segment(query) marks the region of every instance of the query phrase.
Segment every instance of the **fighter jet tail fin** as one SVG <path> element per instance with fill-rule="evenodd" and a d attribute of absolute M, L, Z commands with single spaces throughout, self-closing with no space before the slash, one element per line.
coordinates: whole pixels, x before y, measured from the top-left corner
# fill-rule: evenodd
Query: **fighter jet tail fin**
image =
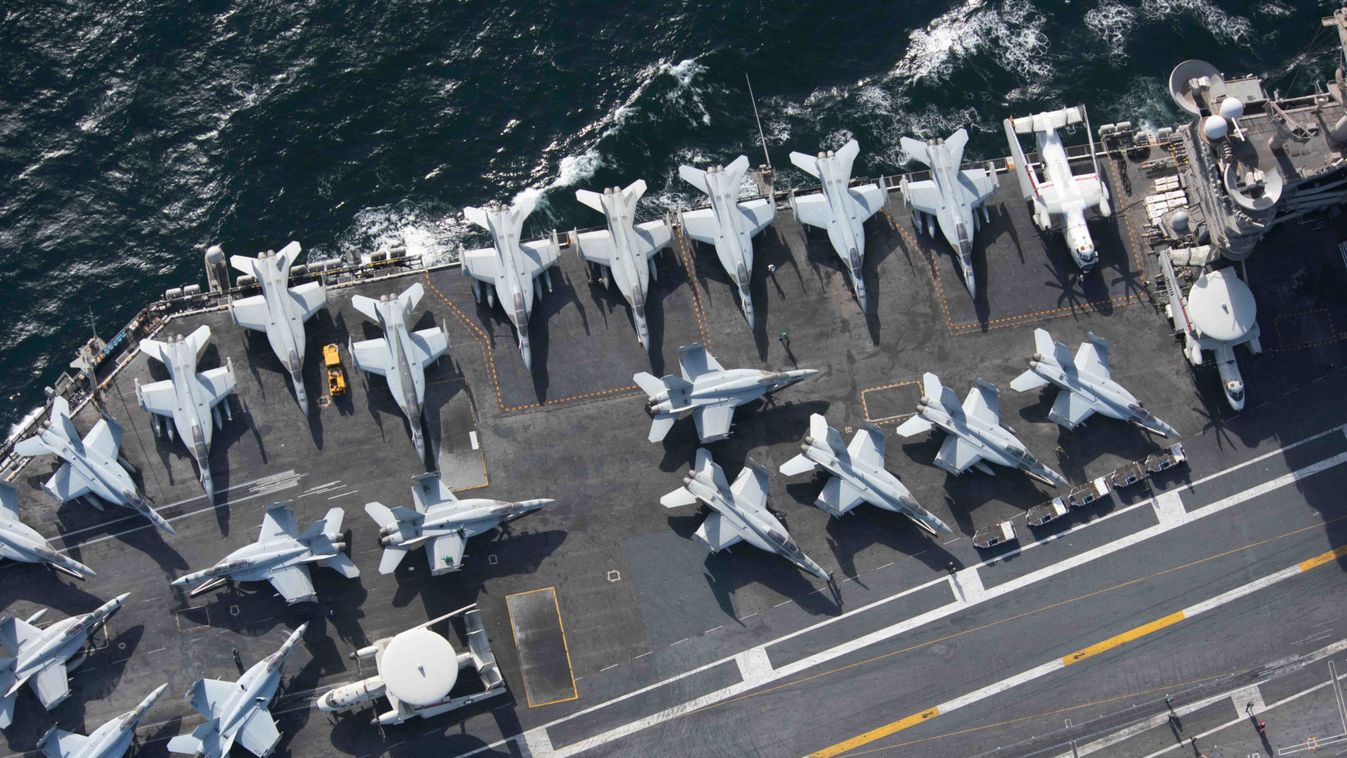
<path fill-rule="evenodd" d="M 623 194 L 630 206 L 634 208 L 637 203 L 647 190 L 647 183 L 642 179 L 637 179 L 630 184 L 623 190 Z"/>
<path fill-rule="evenodd" d="M 208 325 L 201 325 L 184 339 L 190 346 L 198 361 L 208 344 L 211 336 L 211 331 Z"/>
<path fill-rule="evenodd" d="M 953 133 L 945 140 L 944 144 L 949 151 L 952 167 L 957 168 L 962 161 L 962 155 L 969 138 L 966 129 L 960 128 Z"/>
<path fill-rule="evenodd" d="M 603 194 L 591 190 L 579 189 L 576 192 L 576 197 L 579 202 L 601 213 L 605 212 L 602 201 Z"/>
<path fill-rule="evenodd" d="M 483 229 L 490 230 L 489 215 L 485 209 L 474 207 L 464 207 L 464 214 L 467 220 Z"/>
<path fill-rule="evenodd" d="M 901 137 L 900 142 L 902 150 L 907 153 L 910 158 L 930 167 L 931 159 L 927 143 L 923 141 L 909 137 Z"/>
<path fill-rule="evenodd" d="M 679 167 L 679 174 L 682 179 L 705 193 L 710 194 L 710 189 L 706 171 L 691 166 L 683 165 Z"/>
<path fill-rule="evenodd" d="M 859 145 L 857 140 L 851 138 L 843 147 L 836 151 L 836 157 L 842 166 L 843 172 L 849 179 L 853 172 L 854 161 L 859 156 Z"/>
<path fill-rule="evenodd" d="M 369 319 L 377 323 L 380 321 L 377 306 L 377 301 L 370 297 L 359 295 L 353 295 L 351 302 L 352 306 Z"/>
<path fill-rule="evenodd" d="M 414 483 L 412 489 L 413 503 L 418 513 L 423 513 L 430 507 L 445 502 L 456 502 L 457 498 L 453 492 L 440 476 L 438 472 L 434 472 L 419 475 L 413 478 Z"/>
<path fill-rule="evenodd" d="M 419 282 L 415 282 L 397 297 L 402 305 L 405 313 L 409 315 L 414 311 L 424 296 L 424 286 Z"/>

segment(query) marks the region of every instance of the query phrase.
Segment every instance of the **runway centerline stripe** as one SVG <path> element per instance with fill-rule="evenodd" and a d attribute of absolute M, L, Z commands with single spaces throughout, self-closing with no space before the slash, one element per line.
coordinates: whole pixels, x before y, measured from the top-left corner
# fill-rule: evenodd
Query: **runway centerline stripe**
<path fill-rule="evenodd" d="M 948 701 L 811 753 L 811 758 L 833 758 L 928 721 L 938 715 L 985 700 L 1099 654 L 1140 639 L 1185 620 L 1244 598 L 1287 579 L 1298 576 L 1347 554 L 1347 546 L 1340 546 L 1178 611 L 1148 622 L 1058 659 L 1054 659 L 1038 666 Z"/>

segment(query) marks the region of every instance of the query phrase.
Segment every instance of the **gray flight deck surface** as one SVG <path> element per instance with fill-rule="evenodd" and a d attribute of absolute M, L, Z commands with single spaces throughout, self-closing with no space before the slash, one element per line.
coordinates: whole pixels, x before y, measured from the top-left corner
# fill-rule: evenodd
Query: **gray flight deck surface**
<path fill-rule="evenodd" d="M 822 232 L 806 233 L 782 206 L 772 227 L 755 239 L 757 330 L 750 332 L 713 250 L 676 235 L 650 295 L 651 352 L 638 344 L 623 297 L 588 284 L 586 268 L 569 248 L 529 322 L 535 372 L 525 372 L 506 314 L 473 302 L 470 284 L 456 267 L 415 273 L 428 287 L 412 328 L 445 322 L 453 340 L 449 355 L 427 369 L 427 441 L 450 487 L 500 499 L 555 498 L 556 505 L 470 543 L 462 572 L 432 579 L 420 550 L 390 576 L 378 575 L 377 527 L 361 512 L 364 502 L 410 505 L 410 477 L 422 472 L 403 417 L 381 378 L 362 376 L 343 351 L 351 392 L 304 420 L 265 336 L 237 329 L 225 310 L 174 318 L 160 336 L 210 324 L 215 337 L 199 368 L 234 360 L 239 396 L 211 448 L 218 507 L 209 506 L 181 444 L 154 439 L 148 416 L 135 407 L 134 381 L 164 378 L 139 355 L 104 390 L 108 411 L 126 426 L 123 449 L 151 500 L 180 532 L 165 539 L 138 516 L 73 503 L 58 507 L 40 488 L 53 464 L 33 460 L 16 476 L 25 520 L 99 574 L 83 584 L 30 564 L 0 566 L 0 606 L 25 616 L 43 604 L 62 614 L 86 612 L 120 591 L 133 593 L 108 630 L 108 644 L 70 675 L 74 695 L 51 714 L 65 730 L 90 728 L 128 709 L 162 682 L 170 689 L 141 727 L 145 755 L 163 755 L 166 739 L 199 723 L 181 697 L 196 677 L 236 678 L 232 647 L 247 666 L 269 653 L 302 621 L 311 623 L 274 708 L 289 755 L 446 755 L 476 750 L 563 718 L 544 733 L 557 750 L 742 680 L 733 655 L 822 621 L 839 620 L 764 649 L 776 669 L 951 603 L 964 589 L 941 579 L 948 560 L 972 567 L 982 559 L 967 539 L 977 528 L 1014 517 L 1023 543 L 1031 541 L 1022 512 L 1056 494 L 1013 471 L 952 477 L 931 465 L 940 439 L 887 442 L 887 462 L 921 503 L 963 536 L 947 545 L 931 540 L 902 516 L 864 507 L 836 520 L 810 506 L 824 480 L 771 476 L 770 500 L 803 550 L 841 580 L 840 596 L 771 555 L 743 548 L 712 555 L 689 538 L 703 516 L 660 508 L 659 496 L 679 486 L 698 444 L 691 419 L 679 422 L 662 445 L 645 442 L 649 421 L 633 372 L 674 373 L 678 346 L 701 341 L 726 367 L 816 368 L 820 375 L 736 414 L 734 435 L 710 448 L 732 478 L 748 456 L 772 470 L 796 454 L 811 413 L 820 412 L 846 437 L 868 419 L 888 432 L 914 409 L 921 372 L 935 372 L 962 395 L 978 376 L 1002 387 L 1002 418 L 1038 457 L 1078 483 L 1160 449 L 1157 441 L 1128 425 L 1099 417 L 1068 433 L 1046 419 L 1053 392 L 1015 394 L 1006 385 L 1024 369 L 1035 325 L 1074 345 L 1090 330 L 1112 342 L 1113 376 L 1188 440 L 1192 470 L 1160 478 L 1191 508 L 1347 450 L 1347 437 L 1328 435 L 1189 491 L 1182 484 L 1331 427 L 1343 417 L 1344 309 L 1338 231 L 1289 227 L 1274 233 L 1248 265 L 1268 351 L 1243 365 L 1251 402 L 1241 417 L 1228 418 L 1213 369 L 1190 371 L 1153 296 L 1136 208 L 1147 186 L 1132 160 L 1126 167 L 1131 195 L 1111 161 L 1106 172 L 1118 213 L 1090 223 L 1102 262 L 1081 278 L 1057 234 L 1036 231 L 1013 182 L 1003 179 L 974 245 L 979 300 L 970 300 L 944 241 L 918 236 L 898 193 L 866 226 L 868 313 L 860 313 L 840 262 Z M 920 644 L 911 652 L 669 722 L 606 744 L 609 754 L 732 753 L 799 754 L 883 725 L 1329 548 L 1319 517 L 1334 518 L 1347 469 L 1333 471 L 1190 525 L 827 663 L 823 671 Z M 1105 655 L 868 747 L 954 734 L 913 750 L 958 756 L 1017 743 L 1027 750 L 1063 743 L 1061 707 L 1076 724 L 1125 709 L 1128 698 L 1299 652 L 1308 627 L 1343 596 L 1332 565 L 1172 630 L 1140 650 Z M 346 656 L 356 648 L 473 602 L 478 603 L 510 694 L 462 712 L 378 731 L 368 709 L 329 721 L 309 706 L 316 690 L 366 677 Z M 320 603 L 289 608 L 266 584 L 227 589 L 188 602 L 168 582 L 251 541 L 266 506 L 290 498 L 301 524 L 343 505 L 359 581 L 314 572 Z M 577 696 L 530 708 L 506 597 L 552 587 Z M 983 569 L 984 591 L 1157 523 L 1143 484 L 1038 532 L 1051 535 L 1119 509 L 1117 516 Z M 413 280 L 405 276 L 329 289 L 329 309 L 310 321 L 305 378 L 312 399 L 322 394 L 322 344 L 378 336 L 378 329 L 349 306 L 350 294 L 396 294 Z M 26 692 L 5 737 L 10 750 L 29 750 L 51 722 Z M 543 690 L 559 691 L 555 641 L 540 615 L 548 680 Z M 704 666 L 673 685 L 589 712 L 617 695 Z M 1065 605 L 1052 604 L 1143 575 L 1144 582 Z M 913 587 L 912 594 L 851 616 L 838 615 Z M 1243 551 L 1221 553 L 1299 528 L 1305 531 Z M 526 751 L 518 739 L 494 748 L 506 755 Z M 76 422 L 85 431 L 97 416 L 85 406 Z M 1151 575 L 1211 555 L 1196 568 Z"/>

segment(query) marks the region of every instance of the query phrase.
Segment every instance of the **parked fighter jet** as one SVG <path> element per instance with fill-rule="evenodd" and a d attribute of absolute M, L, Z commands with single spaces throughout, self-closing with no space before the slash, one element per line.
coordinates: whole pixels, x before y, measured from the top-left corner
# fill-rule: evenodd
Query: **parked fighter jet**
<path fill-rule="evenodd" d="M 232 552 L 213 567 L 185 575 L 171 582 L 174 587 L 194 587 L 189 594 L 194 597 L 222 585 L 227 581 L 269 581 L 289 605 L 317 600 L 307 564 L 314 564 L 335 570 L 347 579 L 359 577 L 359 570 L 345 553 L 341 529 L 344 513 L 340 507 L 331 508 L 324 517 L 300 532 L 289 500 L 273 504 L 266 512 L 257 541 Z"/>
<path fill-rule="evenodd" d="M 829 425 L 822 414 L 811 414 L 810 431 L 801 444 L 801 453 L 783 464 L 780 469 L 782 475 L 791 476 L 822 469 L 831 475 L 814 504 L 832 517 L 841 517 L 863 502 L 868 502 L 882 509 L 906 515 L 921 528 L 932 534 L 952 534 L 952 530 L 936 516 L 919 505 L 909 491 L 884 465 L 884 440 L 881 433 L 868 429 L 858 431 L 849 446 L 845 446 L 839 433 Z"/>
<path fill-rule="evenodd" d="M 915 182 L 903 177 L 899 186 L 908 205 L 912 208 L 920 226 L 923 219 L 926 234 L 933 237 L 932 218 L 938 224 L 943 235 L 955 252 L 970 297 L 976 297 L 976 285 L 972 262 L 972 249 L 974 233 L 979 224 L 978 209 L 982 211 L 981 222 L 990 221 L 986 202 L 996 189 L 998 184 L 995 172 L 981 167 L 960 170 L 963 151 L 968 140 L 967 130 L 960 128 L 945 140 L 936 139 L 925 142 L 907 137 L 900 139 L 903 148 L 912 158 L 930 167 L 930 179 Z"/>
<path fill-rule="evenodd" d="M 789 157 L 795 166 L 821 180 L 822 194 L 794 196 L 793 205 L 797 219 L 803 224 L 825 229 L 835 250 L 848 270 L 861 311 L 866 309 L 863 263 L 865 252 L 864 221 L 883 209 L 887 199 L 887 189 L 880 183 L 872 183 L 853 188 L 849 187 L 854 161 L 859 152 L 858 142 L 852 138 L 838 151 L 821 152 L 815 156 L 793 151 Z"/>
<path fill-rule="evenodd" d="M 509 207 L 499 203 L 492 203 L 483 208 L 468 207 L 464 209 L 466 219 L 491 233 L 493 247 L 464 252 L 461 258 L 464 275 L 473 278 L 473 294 L 480 303 L 484 285 L 491 287 L 517 332 L 522 359 L 526 368 L 531 369 L 531 355 L 528 333 L 528 321 L 535 296 L 534 279 L 543 275 L 548 291 L 552 289 L 550 268 L 556 264 L 559 256 L 559 247 L 555 238 L 524 243 L 520 242 L 523 222 L 534 209 L 537 195 L 525 194 Z M 490 290 L 486 294 L 488 305 L 492 305 L 492 294 Z"/>
<path fill-rule="evenodd" d="M 118 457 L 122 432 L 121 426 L 107 418 L 100 419 L 82 440 L 71 418 L 68 401 L 60 395 L 52 400 L 50 419 L 47 425 L 35 435 L 17 443 L 13 450 L 23 456 L 55 455 L 65 461 L 43 487 L 62 503 L 91 494 L 87 501 L 100 511 L 104 508 L 98 499 L 134 510 L 147 518 L 161 530 L 170 534 L 176 533 L 173 527 L 146 503 Z"/>
<path fill-rule="evenodd" d="M 301 252 L 301 245 L 293 240 L 278 253 L 264 252 L 255 258 L 239 255 L 230 256 L 231 267 L 255 278 L 263 294 L 232 301 L 230 308 L 235 323 L 244 328 L 265 332 L 274 353 L 290 374 L 298 403 L 307 412 L 308 406 L 302 374 L 306 338 L 304 323 L 326 304 L 326 292 L 319 282 L 310 282 L 291 288 L 287 286 L 291 267 Z"/>
<path fill-rule="evenodd" d="M 78 734 L 55 728 L 48 731 L 39 741 L 39 747 L 47 758 L 122 758 L 134 742 L 139 723 L 169 685 L 163 684 L 150 693 L 135 709 L 104 723 L 88 736 Z"/>
<path fill-rule="evenodd" d="M 204 678 L 196 680 L 188 694 L 189 703 L 207 720 L 188 735 L 180 735 L 168 741 L 168 749 L 172 752 L 218 758 L 227 756 L 236 740 L 247 750 L 260 758 L 270 755 L 280 741 L 281 735 L 268 708 L 280 684 L 285 660 L 307 629 L 305 622 L 291 634 L 278 651 L 254 664 L 235 682 Z"/>
<path fill-rule="evenodd" d="M 384 376 L 393 397 L 408 419 L 414 446 L 424 460 L 425 452 L 422 428 L 422 403 L 424 399 L 425 383 L 424 368 L 449 350 L 449 338 L 446 332 L 437 326 L 413 332 L 408 332 L 411 316 L 424 294 L 424 286 L 417 281 L 398 296 L 386 295 L 378 300 L 358 295 L 352 296 L 352 305 L 368 318 L 380 325 L 385 337 L 351 343 L 349 350 L 357 367 L 367 372 Z"/>
<path fill-rule="evenodd" d="M 987 474 L 995 475 L 987 462 L 1020 469 L 1030 476 L 1051 485 L 1066 486 L 1068 481 L 1060 474 L 1035 459 L 1013 433 L 1000 424 L 998 389 L 979 379 L 961 406 L 953 390 L 942 385 L 937 376 L 926 372 L 922 380 L 922 395 L 915 415 L 899 426 L 896 431 L 904 438 L 926 433 L 936 426 L 948 434 L 934 461 L 935 465 L 957 476 L 972 466 Z"/>
<path fill-rule="evenodd" d="M 1108 342 L 1090 332 L 1073 359 L 1064 343 L 1054 341 L 1045 329 L 1034 329 L 1035 353 L 1029 360 L 1029 369 L 1012 381 L 1010 387 L 1019 392 L 1036 389 L 1050 383 L 1060 388 L 1048 417 L 1063 427 L 1075 429 L 1094 413 L 1129 422 L 1156 434 L 1179 437 L 1176 430 L 1141 406 L 1134 396 L 1110 377 Z"/>
<path fill-rule="evenodd" d="M 732 485 L 728 483 L 721 468 L 713 461 L 710 452 L 701 447 L 697 452 L 694 466 L 684 478 L 684 486 L 663 496 L 660 503 L 669 509 L 703 502 L 714 510 L 694 533 L 694 539 L 704 544 L 713 552 L 728 548 L 742 540 L 759 549 L 781 555 L 801 569 L 825 581 L 831 581 L 831 575 L 799 549 L 780 522 L 766 507 L 768 474 L 750 461 L 742 470 Z"/>
<path fill-rule="evenodd" d="M 646 190 L 646 182 L 638 179 L 625 189 L 614 187 L 606 189 L 601 193 L 581 189 L 576 191 L 576 197 L 582 203 L 604 214 L 607 222 L 607 231 L 586 232 L 578 235 L 579 252 L 584 261 L 602 266 L 611 272 L 612 280 L 631 305 L 638 338 L 644 348 L 649 349 L 649 333 L 646 321 L 645 306 L 649 280 L 658 275 L 654 257 L 671 243 L 671 229 L 665 221 L 660 220 L 634 224 L 636 203 Z"/>
<path fill-rule="evenodd" d="M 82 580 L 96 574 L 91 568 L 51 548 L 47 540 L 35 530 L 22 522 L 20 518 L 17 491 L 9 483 L 0 482 L 0 558 L 29 563 L 45 563 L 60 571 Z"/>
<path fill-rule="evenodd" d="M 1098 256 L 1084 216 L 1085 209 L 1094 205 L 1105 218 L 1111 214 L 1108 190 L 1101 180 L 1092 135 L 1089 141 L 1094 170 L 1089 174 L 1073 175 L 1067 154 L 1057 130 L 1071 124 L 1085 122 L 1087 137 L 1090 133 L 1084 107 L 1080 106 L 1018 118 L 1005 119 L 1004 126 L 1024 198 L 1032 203 L 1034 220 L 1040 230 L 1047 231 L 1053 227 L 1052 215 L 1062 216 L 1064 237 L 1072 256 L 1082 271 L 1089 271 L 1098 263 Z M 1034 133 L 1044 176 L 1041 180 L 1025 158 L 1017 134 Z"/>
<path fill-rule="evenodd" d="M 653 418 L 649 438 L 651 442 L 662 441 L 680 415 L 689 411 L 693 413 L 700 441 L 707 443 L 725 439 L 729 434 L 735 408 L 794 384 L 817 373 L 813 369 L 776 372 L 753 369 L 726 370 L 699 343 L 680 349 L 679 360 L 682 378 L 673 375 L 657 378 L 646 372 L 635 373 L 633 380 L 649 397 L 647 409 Z"/>
<path fill-rule="evenodd" d="M 377 502 L 368 503 L 364 510 L 380 525 L 380 544 L 385 547 L 379 569 L 381 574 L 391 574 L 410 550 L 422 547 L 426 549 L 432 576 L 460 570 L 467 539 L 541 509 L 553 503 L 552 499 L 537 499 L 513 502 L 477 498 L 459 500 L 435 472 L 416 477 L 412 489 L 414 510 L 399 506 L 391 509 Z"/>
<path fill-rule="evenodd" d="M 171 378 L 143 386 L 136 380 L 136 396 L 142 410 L 172 420 L 178 438 L 185 444 L 197 465 L 201 484 L 208 496 L 213 496 L 213 482 L 210 469 L 209 452 L 213 427 L 222 427 L 221 404 L 227 417 L 233 418 L 226 398 L 235 391 L 236 382 L 231 361 L 227 360 L 225 366 L 197 373 L 196 366 L 210 339 L 211 333 L 209 326 L 202 325 L 186 337 L 179 336 L 166 342 L 150 339 L 141 341 L 141 349 L 146 355 L 162 362 Z M 164 436 L 171 436 L 165 421 Z"/>
<path fill-rule="evenodd" d="M 750 288 L 753 268 L 752 238 L 772 223 L 776 206 L 771 198 L 759 198 L 737 203 L 740 188 L 749 167 L 748 157 L 741 155 L 727 166 L 712 166 L 704 171 L 687 165 L 679 166 L 679 177 L 708 195 L 711 208 L 682 212 L 680 224 L 685 235 L 697 241 L 714 246 L 720 263 L 737 288 L 742 309 L 750 328 L 754 328 L 755 318 Z"/>
<path fill-rule="evenodd" d="M 80 662 L 67 666 L 69 661 L 82 653 L 88 638 L 123 606 L 130 593 L 123 593 L 89 613 L 60 620 L 43 629 L 34 626 L 46 611 L 39 611 L 25 621 L 9 615 L 0 620 L 0 642 L 7 657 L 0 672 L 0 684 L 5 690 L 0 699 L 0 728 L 7 728 L 12 722 L 15 699 L 18 691 L 25 683 L 30 683 L 42 706 L 49 710 L 69 696 L 68 670 Z"/>

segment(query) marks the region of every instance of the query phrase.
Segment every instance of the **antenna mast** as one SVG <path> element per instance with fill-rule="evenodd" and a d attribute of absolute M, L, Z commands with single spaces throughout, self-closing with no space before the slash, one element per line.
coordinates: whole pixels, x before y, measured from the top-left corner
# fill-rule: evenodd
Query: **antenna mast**
<path fill-rule="evenodd" d="M 766 163 L 770 170 L 772 166 L 766 145 L 765 136 L 756 103 L 751 84 L 751 80 L 747 72 L 745 72 L 745 77 L 756 123 L 758 129 Z"/>

